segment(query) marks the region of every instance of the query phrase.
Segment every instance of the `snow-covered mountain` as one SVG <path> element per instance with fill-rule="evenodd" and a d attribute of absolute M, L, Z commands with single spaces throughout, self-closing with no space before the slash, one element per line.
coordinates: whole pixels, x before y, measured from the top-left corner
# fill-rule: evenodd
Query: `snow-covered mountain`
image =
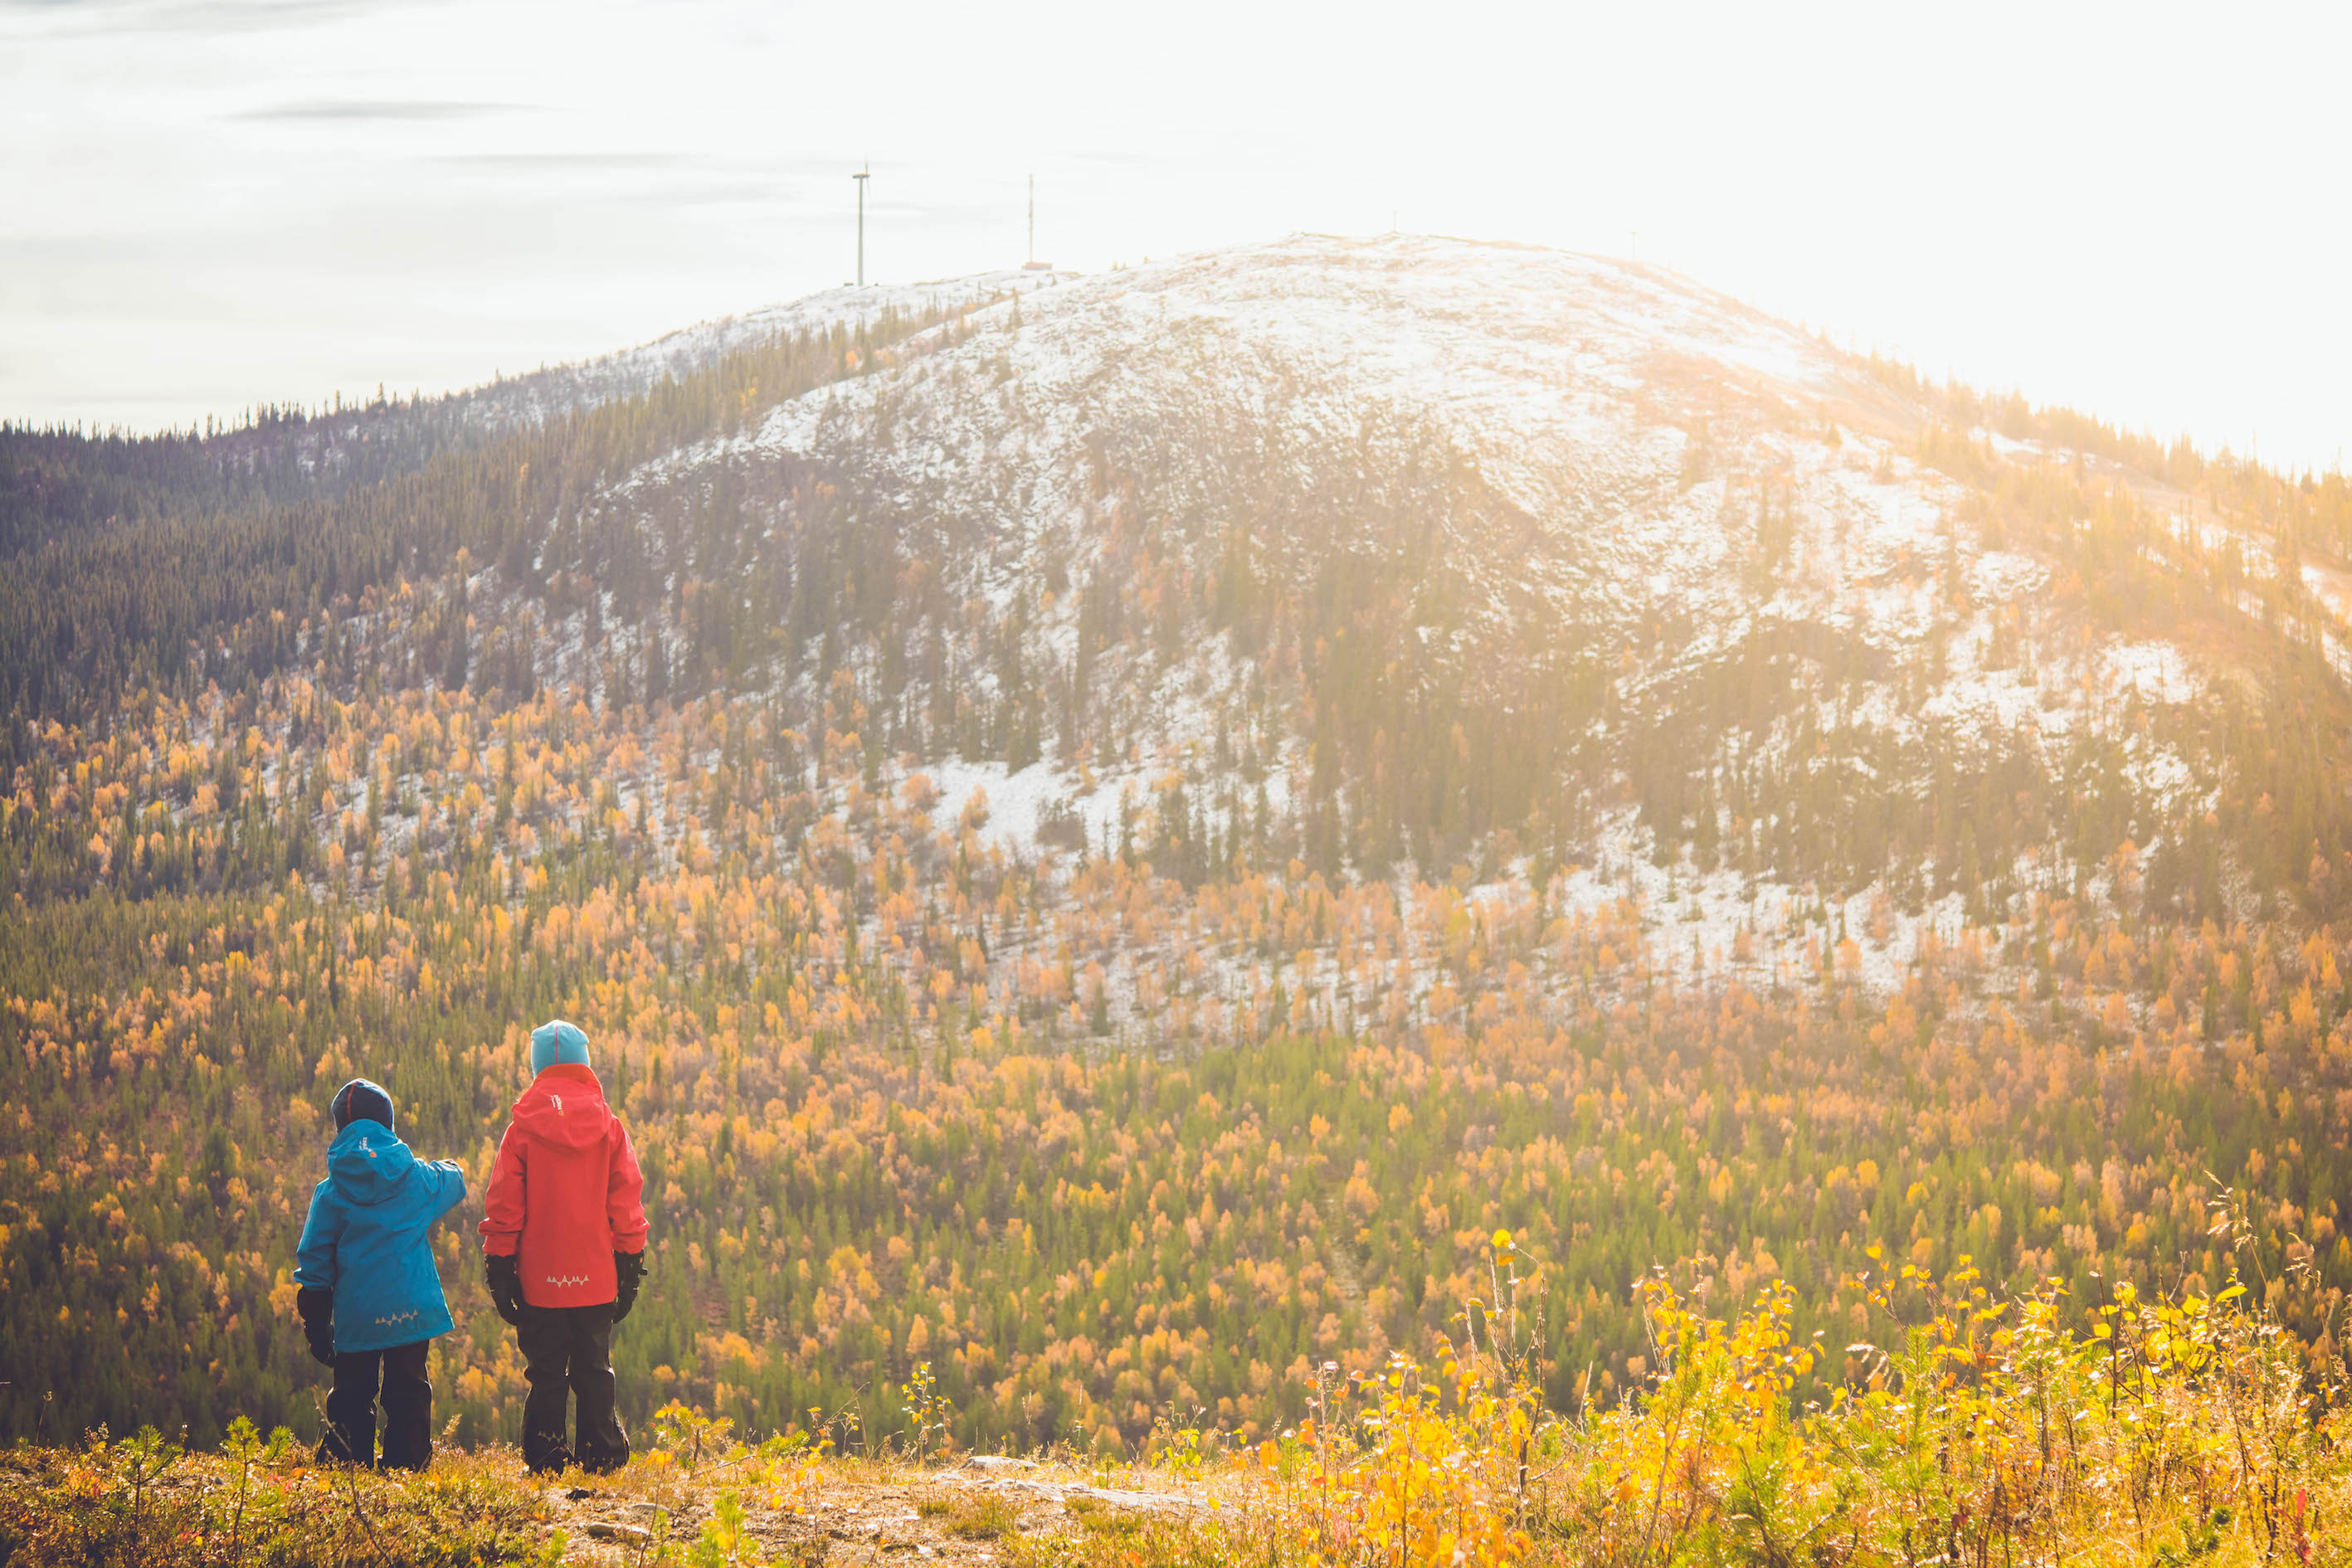
<path fill-rule="evenodd" d="M 1825 626 L 1898 657 L 1939 636 L 1952 642 L 1951 679 L 1897 725 L 1943 714 L 2014 719 L 2040 710 L 2032 682 L 1975 668 L 1996 612 L 2048 584 L 2043 565 L 1983 544 L 1956 519 L 1960 489 L 1911 457 L 1923 411 L 1890 409 L 1884 386 L 1820 342 L 1675 276 L 1627 262 L 1524 247 L 1412 237 L 1368 243 L 1314 237 L 1086 279 L 988 315 L 983 331 L 950 344 L 940 334 L 901 369 L 789 403 L 723 458 L 794 458 L 859 473 L 877 502 L 976 527 L 988 548 L 968 587 L 1002 605 L 1047 563 L 1079 573 L 1102 555 L 1106 512 L 1122 504 L 1195 516 L 1177 525 L 1195 537 L 1242 527 L 1302 578 L 1379 542 L 1367 528 L 1296 533 L 1306 498 L 1345 512 L 1352 486 L 1393 465 L 1442 458 L 1477 498 L 1433 550 L 1473 587 L 1468 625 L 1528 632 L 1572 626 L 1597 645 L 1640 644 L 1639 690 L 1705 669 L 1776 623 Z M 1958 574 L 1974 612 L 1958 619 L 1938 583 Z M 1102 496 L 1110 472 L 1127 474 L 1132 503 Z M 1066 631 L 1076 616 L 1066 605 L 1037 621 Z M 1759 508 L 1786 532 L 1759 542 Z"/>
<path fill-rule="evenodd" d="M 528 574 L 478 566 L 464 600 L 485 636 L 476 663 L 573 689 L 593 704 L 709 696 L 790 731 L 811 781 L 852 758 L 871 789 L 928 779 L 946 824 L 986 795 L 984 837 L 1022 858 L 1118 855 L 1198 883 L 1250 865 L 1361 879 L 1533 887 L 1562 912 L 1630 911 L 1664 966 L 1762 977 L 1840 964 L 1885 990 L 1928 943 L 1954 946 L 2049 895 L 2223 920 L 2333 864 L 2323 764 L 2283 763 L 2270 736 L 2341 694 L 2332 567 L 2178 484 L 2177 460 L 2081 419 L 1917 383 L 1664 270 L 1611 258 L 1441 238 L 1301 237 L 1087 277 L 1001 272 L 892 289 L 835 290 L 499 389 L 518 420 L 625 398 L 784 339 L 834 356 L 812 389 L 594 483 L 548 517 Z M 444 615 L 379 621 L 382 637 L 430 638 Z"/>
<path fill-rule="evenodd" d="M 822 335 L 838 329 L 853 330 L 892 315 L 916 318 L 1006 299 L 1063 281 L 1069 274 L 1011 268 L 916 284 L 840 288 L 681 329 L 648 342 L 579 363 L 546 367 L 457 395 L 471 422 L 488 431 L 537 424 L 562 414 L 641 395 L 667 378 L 681 378 L 748 347 L 803 333 Z"/>

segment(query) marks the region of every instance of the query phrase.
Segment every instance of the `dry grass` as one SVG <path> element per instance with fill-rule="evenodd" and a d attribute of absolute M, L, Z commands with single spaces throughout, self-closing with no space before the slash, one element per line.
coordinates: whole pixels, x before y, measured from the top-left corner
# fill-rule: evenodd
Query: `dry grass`
<path fill-rule="evenodd" d="M 1003 1493 L 973 1489 L 956 1500 L 946 1519 L 946 1529 L 950 1535 L 968 1541 L 993 1540 L 1013 1532 L 1018 1526 L 1019 1511 Z"/>
<path fill-rule="evenodd" d="M 930 1490 L 917 1497 L 914 1506 L 917 1517 L 935 1521 L 947 1534 L 964 1541 L 988 1541 L 1012 1533 L 1019 1527 L 1021 1510 L 1002 1491 L 969 1485 Z"/>
<path fill-rule="evenodd" d="M 1796 1406 L 1790 1394 L 1823 1352 L 1790 1332 L 1790 1291 L 1777 1285 L 1732 1321 L 1704 1318 L 1655 1280 L 1642 1291 L 1659 1363 L 1638 1392 L 1570 1420 L 1529 1394 L 1537 1349 L 1516 1336 L 1508 1238 L 1498 1237 L 1493 1310 L 1431 1367 L 1400 1357 L 1377 1377 L 1345 1381 L 1327 1368 L 1308 1421 L 1250 1449 L 1165 1432 L 1159 1464 L 1108 1469 L 1059 1463 L 943 1471 L 900 1459 L 823 1457 L 787 1443 L 749 1447 L 681 1415 L 622 1473 L 541 1489 L 510 1450 L 447 1454 L 422 1479 L 324 1470 L 245 1429 L 223 1453 L 187 1456 L 152 1436 L 0 1456 L 0 1568 L 146 1563 L 182 1568 L 253 1562 L 444 1565 L 568 1561 L 622 1568 L 872 1568 L 936 1557 L 964 1568 L 1496 1568 L 1529 1563 L 1576 1568 L 2060 1563 L 2137 1568 L 2352 1567 L 2352 1387 L 2331 1344 L 2308 1348 L 2281 1331 L 2263 1288 L 2151 1302 L 2121 1287 L 2082 1333 L 2055 1295 L 1996 1301 L 1968 1270 L 1937 1281 L 1914 1269 L 1867 1282 L 1873 1343 L 1843 1347 L 1847 1374 L 1830 1402 Z"/>
<path fill-rule="evenodd" d="M 545 1501 L 511 1451 L 445 1452 L 425 1475 L 380 1474 L 318 1465 L 281 1434 L 266 1442 L 241 1422 L 222 1451 L 189 1454 L 149 1431 L 116 1442 L 100 1434 L 75 1449 L 16 1448 L 0 1455 L 0 1563 L 10 1568 L 119 1565 L 148 1568 L 240 1568 L 248 1563 L 373 1563 L 387 1568 L 473 1568 L 474 1564 L 551 1563 L 560 1560 L 565 1541 L 551 1526 Z"/>

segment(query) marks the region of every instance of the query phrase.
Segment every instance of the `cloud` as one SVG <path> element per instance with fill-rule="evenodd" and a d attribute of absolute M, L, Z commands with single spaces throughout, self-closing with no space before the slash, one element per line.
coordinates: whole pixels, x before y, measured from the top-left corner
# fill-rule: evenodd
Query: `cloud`
<path fill-rule="evenodd" d="M 435 161 L 488 170 L 511 170 L 520 172 L 578 170 L 587 172 L 619 171 L 677 166 L 685 161 L 674 154 L 661 153 L 566 152 L 537 153 L 466 153 L 436 155 Z"/>
<path fill-rule="evenodd" d="M 232 33 L 274 28 L 309 26 L 394 7 L 407 0 L 0 0 L 0 13 L 41 17 L 61 25 L 65 33 L 116 33 L 131 26 L 147 32 Z"/>
<path fill-rule="evenodd" d="M 248 121 L 415 121 L 462 119 L 524 110 L 529 106 L 508 103 L 414 100 L 320 100 L 292 102 L 239 112 L 228 118 Z"/>

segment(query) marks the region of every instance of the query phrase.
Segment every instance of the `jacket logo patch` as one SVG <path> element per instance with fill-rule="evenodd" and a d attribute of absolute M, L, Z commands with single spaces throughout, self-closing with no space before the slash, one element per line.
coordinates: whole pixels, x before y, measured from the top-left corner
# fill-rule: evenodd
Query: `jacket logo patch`
<path fill-rule="evenodd" d="M 589 1278 L 585 1276 L 549 1276 L 544 1278 L 547 1284 L 560 1288 L 583 1286 L 589 1283 Z"/>
<path fill-rule="evenodd" d="M 550 1100 L 553 1109 L 560 1115 L 564 1114 L 564 1108 L 562 1100 L 560 1094 L 551 1093 Z"/>
<path fill-rule="evenodd" d="M 375 1317 L 374 1321 L 377 1326 L 383 1327 L 398 1326 L 417 1320 L 421 1314 L 413 1309 L 391 1315 Z"/>

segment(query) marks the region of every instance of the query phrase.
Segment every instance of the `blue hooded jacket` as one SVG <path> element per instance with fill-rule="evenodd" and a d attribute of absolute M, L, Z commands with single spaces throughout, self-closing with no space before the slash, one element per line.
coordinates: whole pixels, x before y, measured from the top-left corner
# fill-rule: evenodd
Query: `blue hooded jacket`
<path fill-rule="evenodd" d="M 329 1176 L 316 1186 L 299 1248 L 294 1279 L 299 1285 L 331 1289 L 337 1353 L 375 1351 L 430 1339 L 454 1329 L 427 1237 L 431 1225 L 466 1196 L 466 1178 L 454 1162 L 419 1162 L 406 1144 L 377 1121 L 361 1118 L 345 1126 L 329 1147 Z"/>

